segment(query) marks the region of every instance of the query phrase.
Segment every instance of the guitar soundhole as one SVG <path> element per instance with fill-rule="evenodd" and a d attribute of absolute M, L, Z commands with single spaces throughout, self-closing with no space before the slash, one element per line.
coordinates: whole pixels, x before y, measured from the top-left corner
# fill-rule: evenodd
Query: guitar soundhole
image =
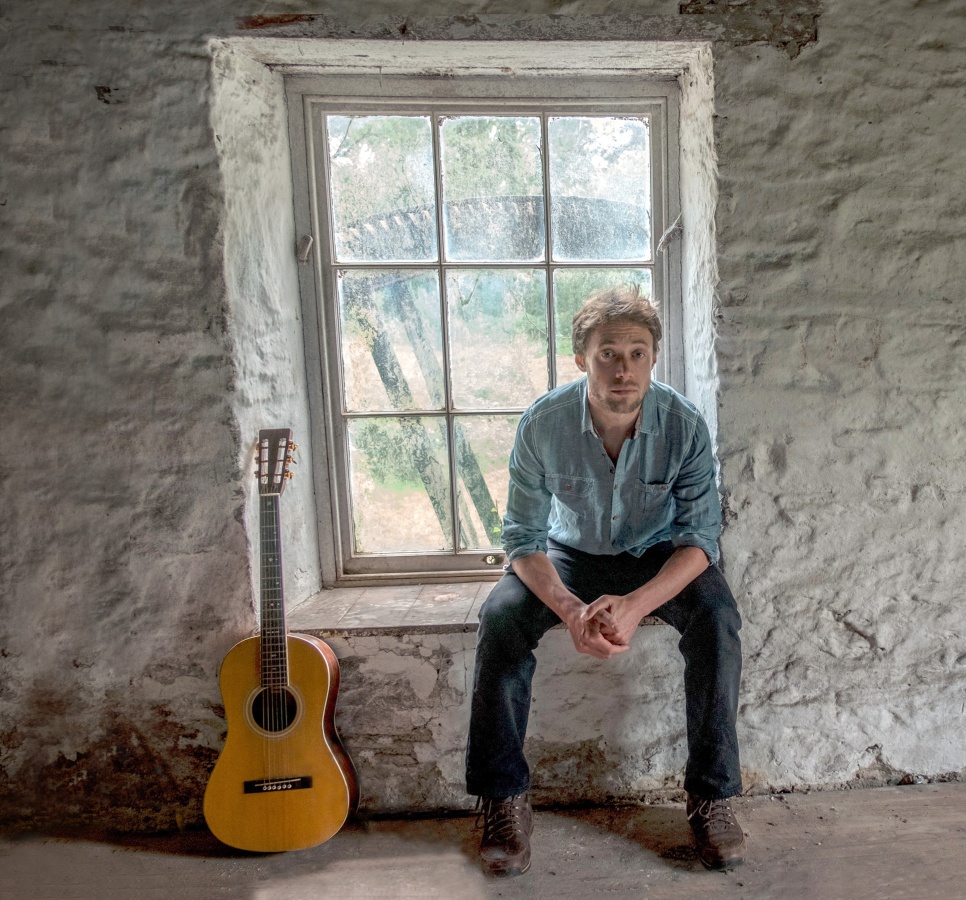
<path fill-rule="evenodd" d="M 252 706 L 252 716 L 255 724 L 266 732 L 275 733 L 284 731 L 294 722 L 298 711 L 296 698 L 288 688 L 265 688 L 255 696 Z"/>

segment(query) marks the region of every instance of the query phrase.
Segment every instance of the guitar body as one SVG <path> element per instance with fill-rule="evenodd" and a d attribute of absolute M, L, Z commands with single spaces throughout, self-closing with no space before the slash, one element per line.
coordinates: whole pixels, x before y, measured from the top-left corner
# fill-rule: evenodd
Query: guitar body
<path fill-rule="evenodd" d="M 339 666 L 333 650 L 323 641 L 308 635 L 288 634 L 285 638 L 289 676 L 286 684 L 276 688 L 264 688 L 261 678 L 263 651 L 261 637 L 251 637 L 236 644 L 225 657 L 219 675 L 228 728 L 225 746 L 210 777 L 204 797 L 204 815 L 213 834 L 224 843 L 243 850 L 270 852 L 304 849 L 317 845 L 335 835 L 358 804 L 358 791 L 351 761 L 343 748 L 333 721 L 339 680 Z"/>

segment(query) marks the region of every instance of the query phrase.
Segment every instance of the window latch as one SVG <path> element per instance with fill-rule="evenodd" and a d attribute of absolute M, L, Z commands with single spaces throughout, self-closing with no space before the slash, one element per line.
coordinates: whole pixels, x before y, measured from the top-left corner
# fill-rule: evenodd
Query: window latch
<path fill-rule="evenodd" d="M 302 236 L 297 243 L 296 252 L 297 258 L 299 262 L 304 263 L 308 261 L 314 241 L 313 236 L 308 234 Z"/>
<path fill-rule="evenodd" d="M 666 249 L 673 238 L 681 234 L 683 230 L 682 215 L 679 214 L 673 224 L 664 232 L 659 241 L 656 248 L 655 255 Z"/>

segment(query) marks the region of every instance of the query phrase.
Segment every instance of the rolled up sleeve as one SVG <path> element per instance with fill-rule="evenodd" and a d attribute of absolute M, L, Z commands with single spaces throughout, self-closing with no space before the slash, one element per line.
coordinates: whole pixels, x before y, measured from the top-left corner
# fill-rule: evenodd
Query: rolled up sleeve
<path fill-rule="evenodd" d="M 546 488 L 544 467 L 534 443 L 533 422 L 531 417 L 525 413 L 520 422 L 509 462 L 509 483 L 506 513 L 504 517 L 502 537 L 507 563 L 538 552 L 546 552 L 552 496 Z"/>
<path fill-rule="evenodd" d="M 721 511 L 715 476 L 715 468 L 709 432 L 703 419 L 698 417 L 691 441 L 674 484 L 675 515 L 671 527 L 671 541 L 676 546 L 697 546 L 705 552 L 711 564 L 717 563 L 719 556 L 718 542 L 721 532 Z"/>

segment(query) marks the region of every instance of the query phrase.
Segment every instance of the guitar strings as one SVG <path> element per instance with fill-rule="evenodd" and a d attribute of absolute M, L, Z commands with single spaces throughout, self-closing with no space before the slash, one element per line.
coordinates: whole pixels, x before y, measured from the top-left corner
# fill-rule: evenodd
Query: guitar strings
<path fill-rule="evenodd" d="M 284 619 L 281 558 L 281 538 L 279 525 L 280 497 L 286 474 L 285 470 L 290 434 L 279 436 L 274 449 L 264 437 L 260 442 L 260 472 L 265 490 L 260 495 L 260 561 L 261 613 L 262 617 L 259 660 L 261 671 L 260 711 L 262 728 L 267 734 L 262 746 L 264 790 L 271 791 L 280 787 L 282 779 L 294 777 L 287 764 L 287 743 L 280 735 L 295 721 L 294 698 L 289 702 L 288 640 Z M 275 811 L 283 820 L 281 824 L 284 830 L 287 807 L 283 805 Z"/>
<path fill-rule="evenodd" d="M 266 779 L 271 782 L 283 776 L 279 755 L 278 742 L 274 737 L 284 728 L 285 700 L 279 666 L 283 651 L 279 641 L 284 638 L 279 620 L 281 575 L 279 563 L 278 507 L 279 495 L 269 495 L 263 499 L 264 520 L 263 525 L 262 546 L 270 548 L 263 558 L 263 615 L 264 619 L 262 631 L 263 691 L 263 707 L 264 727 L 270 733 L 266 745 L 265 769 Z"/>
<path fill-rule="evenodd" d="M 280 735 L 290 725 L 289 718 L 287 634 L 285 628 L 282 600 L 281 542 L 279 524 L 280 494 L 273 494 L 263 497 L 263 523 L 262 546 L 269 549 L 262 557 L 263 569 L 262 577 L 263 615 L 262 642 L 263 688 L 263 707 L 264 727 L 269 733 L 264 752 L 265 776 L 270 785 L 293 774 L 287 770 L 286 742 L 280 739 Z M 285 807 L 279 815 L 285 816 Z"/>

